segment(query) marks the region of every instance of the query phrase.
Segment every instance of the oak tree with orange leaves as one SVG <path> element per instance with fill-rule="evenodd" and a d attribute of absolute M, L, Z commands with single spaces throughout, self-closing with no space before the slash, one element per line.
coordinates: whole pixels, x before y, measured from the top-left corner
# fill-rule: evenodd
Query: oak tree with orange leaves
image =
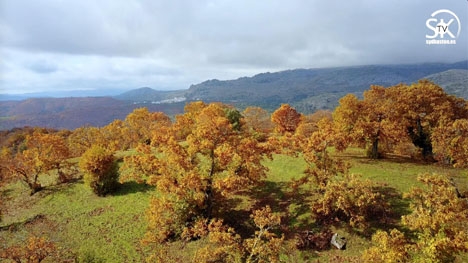
<path fill-rule="evenodd" d="M 251 129 L 259 138 L 264 139 L 273 131 L 273 124 L 271 120 L 270 114 L 265 110 L 259 107 L 250 106 L 245 109 L 242 113 L 243 115 L 248 129 Z"/>
<path fill-rule="evenodd" d="M 43 237 L 39 237 L 31 236 L 24 245 L 11 246 L 3 250 L 0 254 L 0 259 L 8 259 L 14 261 L 14 262 L 37 263 L 43 262 L 46 258 L 51 257 L 57 254 L 57 249 L 56 245 L 52 242 Z"/>
<path fill-rule="evenodd" d="M 160 196 L 152 198 L 148 211 L 149 231 L 146 236 L 147 241 L 163 241 L 175 236 L 180 236 L 186 226 L 190 226 L 199 217 L 209 220 L 220 216 L 218 212 L 223 205 L 223 200 L 235 193 L 254 185 L 265 177 L 266 167 L 262 164 L 262 160 L 269 155 L 269 147 L 255 139 L 245 128 L 236 129 L 231 118 L 227 115 L 229 107 L 218 103 L 206 104 L 196 102 L 186 106 L 187 112 L 181 116 L 177 116 L 174 125 L 162 136 L 156 136 L 150 146 L 139 146 L 135 157 L 125 157 L 124 166 L 134 171 L 133 177 L 140 175 L 146 183 L 156 186 Z"/>
<path fill-rule="evenodd" d="M 340 100 L 340 104 L 334 112 L 334 120 L 343 137 L 348 137 L 350 143 L 367 146 L 371 158 L 379 158 L 379 146 L 382 141 L 393 146 L 408 139 L 416 146 L 420 148 L 424 159 L 431 160 L 433 156 L 432 132 L 439 125 L 439 121 L 444 120 L 454 121 L 458 119 L 466 119 L 468 112 L 465 100 L 446 94 L 442 88 L 427 80 L 422 80 L 409 86 L 402 84 L 386 88 L 379 86 L 371 86 L 370 90 L 364 92 L 364 100 L 359 100 L 355 95 L 348 95 Z"/>
<path fill-rule="evenodd" d="M 370 90 L 364 92 L 364 100 L 359 100 L 354 94 L 349 94 L 341 99 L 339 105 L 335 110 L 333 117 L 336 125 L 341 132 L 341 136 L 347 139 L 348 144 L 353 143 L 359 145 L 364 145 L 368 150 L 368 156 L 374 159 L 382 157 L 381 142 L 395 142 L 405 135 L 405 129 L 396 126 L 397 122 L 396 117 L 392 112 L 392 107 L 397 107 L 392 104 L 392 100 L 389 96 L 387 89 L 381 86 L 371 86 Z"/>
<path fill-rule="evenodd" d="M 13 177 L 19 179 L 27 185 L 31 191 L 31 195 L 41 190 L 43 187 L 39 181 L 39 176 L 43 174 L 51 176 L 50 172 L 53 168 L 56 170 L 60 181 L 65 180 L 66 175 L 63 169 L 67 164 L 67 160 L 70 156 L 69 149 L 64 139 L 60 136 L 56 134 L 35 132 L 31 135 L 26 136 L 25 143 L 25 149 L 16 153 L 9 152 L 10 156 L 9 158 L 4 158 L 8 161 L 4 166 L 5 170 Z"/>
<path fill-rule="evenodd" d="M 298 126 L 301 121 L 302 115 L 294 109 L 294 108 L 287 104 L 282 104 L 271 116 L 272 122 L 276 125 L 275 127 L 276 131 L 282 134 L 287 133 L 294 133 Z"/>
<path fill-rule="evenodd" d="M 466 223 L 468 220 L 468 203 L 466 199 L 459 197 L 458 192 L 451 181 L 447 176 L 426 173 L 418 176 L 418 181 L 424 184 L 425 188 L 419 187 L 412 188 L 410 192 L 403 196 L 412 200 L 410 206 L 412 213 L 402 217 L 403 224 L 417 233 L 416 249 L 421 252 L 419 258 L 415 261 L 424 262 L 453 262 L 457 254 L 468 251 L 468 226 Z"/>
<path fill-rule="evenodd" d="M 447 164 L 453 164 L 454 167 L 468 167 L 468 119 L 458 119 L 452 122 L 450 121 L 443 121 L 439 122 L 439 126 L 434 129 L 431 137 L 434 145 L 434 152 L 438 160 Z"/>

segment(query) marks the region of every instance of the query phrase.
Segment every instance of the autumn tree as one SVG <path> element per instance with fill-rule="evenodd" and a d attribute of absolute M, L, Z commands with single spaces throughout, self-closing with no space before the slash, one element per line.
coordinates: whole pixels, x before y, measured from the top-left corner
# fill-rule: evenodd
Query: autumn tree
<path fill-rule="evenodd" d="M 126 115 L 125 122 L 129 127 L 129 131 L 128 135 L 130 136 L 132 142 L 136 143 L 140 142 L 147 143 L 151 138 L 151 134 L 150 130 L 152 119 L 151 113 L 149 112 L 147 108 L 138 108 L 133 110 L 130 114 Z"/>
<path fill-rule="evenodd" d="M 374 159 L 381 157 L 380 147 L 381 142 L 398 141 L 404 134 L 405 130 L 396 126 L 396 117 L 392 113 L 392 107 L 396 107 L 392 103 L 392 99 L 389 97 L 388 90 L 380 86 L 371 86 L 369 90 L 364 92 L 364 99 L 360 100 L 354 95 L 350 94 L 341 99 L 338 106 L 335 110 L 333 117 L 336 125 L 344 138 L 347 138 L 346 142 L 361 145 L 365 145 L 368 150 L 368 156 Z"/>
<path fill-rule="evenodd" d="M 468 204 L 465 199 L 460 198 L 459 194 L 450 179 L 445 176 L 427 173 L 418 176 L 418 180 L 425 186 L 413 188 L 403 196 L 411 200 L 411 213 L 402 217 L 402 224 L 414 232 L 407 236 L 394 228 L 390 233 L 378 230 L 372 237 L 373 246 L 362 253 L 362 259 L 367 262 L 453 262 L 458 254 L 468 251 L 468 227 L 466 223 L 468 216 Z"/>
<path fill-rule="evenodd" d="M 403 233 L 396 229 L 392 229 L 389 233 L 381 230 L 379 230 L 372 236 L 372 240 L 373 246 L 367 249 L 363 252 L 362 257 L 363 262 L 370 263 L 377 263 L 410 262 L 411 245 Z"/>
<path fill-rule="evenodd" d="M 5 147 L 2 147 L 0 151 L 0 187 L 6 185 L 7 181 L 10 178 L 7 178 L 9 174 L 8 165 L 11 154 L 9 149 Z M 0 196 L 0 224 L 2 221 L 3 217 L 4 203 L 3 196 L 4 195 Z"/>
<path fill-rule="evenodd" d="M 83 126 L 72 131 L 72 134 L 68 137 L 67 142 L 70 150 L 73 157 L 77 157 L 80 156 L 88 149 L 93 145 L 106 145 L 106 143 L 100 129 L 96 127 L 87 126 Z"/>
<path fill-rule="evenodd" d="M 468 251 L 468 226 L 466 223 L 468 220 L 468 204 L 466 200 L 458 197 L 457 191 L 450 180 L 445 176 L 439 175 L 425 174 L 418 176 L 418 180 L 424 184 L 426 188 L 415 187 L 408 193 L 403 196 L 411 200 L 410 206 L 412 213 L 402 217 L 402 223 L 417 233 L 416 249 L 420 252 L 415 261 L 420 262 L 453 262 L 457 254 Z"/>
<path fill-rule="evenodd" d="M 267 135 L 273 131 L 273 124 L 271 120 L 270 114 L 265 110 L 259 107 L 250 106 L 245 109 L 242 114 L 243 114 L 246 124 L 247 128 L 252 130 L 252 132 L 262 139 L 266 139 Z"/>
<path fill-rule="evenodd" d="M 434 152 L 438 160 L 447 164 L 452 164 L 456 167 L 468 167 L 468 119 L 458 119 L 452 122 L 450 121 L 440 121 L 438 126 L 434 130 L 432 134 L 432 139 L 434 146 Z"/>
<path fill-rule="evenodd" d="M 107 125 L 99 129 L 99 135 L 102 139 L 102 142 L 104 142 L 107 149 L 114 151 L 123 150 L 127 150 L 136 144 L 132 140 L 130 128 L 125 121 L 117 119 L 113 121 Z M 94 143 L 88 144 L 88 148 L 94 144 L 102 144 L 97 141 Z"/>
<path fill-rule="evenodd" d="M 25 143 L 25 149 L 15 154 L 10 152 L 10 157 L 5 165 L 6 170 L 14 177 L 19 179 L 25 183 L 31 190 L 31 195 L 35 193 L 43 188 L 39 181 L 39 176 L 42 174 L 48 174 L 50 177 L 49 171 L 55 168 L 59 176 L 59 180 L 64 180 L 66 175 L 63 169 L 66 162 L 70 155 L 67 144 L 63 138 L 55 134 L 52 134 L 35 132 L 31 135 L 26 136 Z"/>
<path fill-rule="evenodd" d="M 384 218 L 388 208 L 388 204 L 385 200 L 384 196 L 375 190 L 376 185 L 369 180 L 363 179 L 358 175 L 354 174 L 344 174 L 343 176 L 335 177 L 329 180 L 324 188 L 323 194 L 315 196 L 311 206 L 313 215 L 317 222 L 326 224 L 338 219 L 343 222 L 349 223 L 349 225 L 363 231 L 367 231 L 372 221 L 378 220 Z"/>
<path fill-rule="evenodd" d="M 314 114 L 304 115 L 296 130 L 296 135 L 306 138 L 311 137 L 312 133 L 318 130 L 318 123 L 323 119 L 327 119 L 331 121 L 332 121 L 332 112 L 327 110 L 320 110 L 313 113 Z"/>
<path fill-rule="evenodd" d="M 174 117 L 176 120 L 174 124 L 174 128 L 175 136 L 177 140 L 182 141 L 186 139 L 188 135 L 190 135 L 195 127 L 194 126 L 196 122 L 196 118 L 204 108 L 208 106 L 207 104 L 201 101 L 197 101 L 186 104 L 184 108 L 184 114 L 180 114 Z"/>
<path fill-rule="evenodd" d="M 306 183 L 309 184 L 309 194 L 312 200 L 310 206 L 313 218 L 319 225 L 327 225 L 331 223 L 336 219 L 347 223 L 352 227 L 365 231 L 372 221 L 384 218 L 388 205 L 385 201 L 383 196 L 375 190 L 376 185 L 369 180 L 363 179 L 358 175 L 348 173 L 349 165 L 341 160 L 331 155 L 328 149 L 333 146 L 337 150 L 342 150 L 346 147 L 342 137 L 338 136 L 334 126 L 331 120 L 324 118 L 317 124 L 318 128 L 306 141 L 303 145 L 303 157 L 307 164 L 307 167 L 302 178 L 292 182 L 296 190 L 298 186 Z"/>
<path fill-rule="evenodd" d="M 326 118 L 321 120 L 317 124 L 317 130 L 303 142 L 302 149 L 303 156 L 308 166 L 304 173 L 304 177 L 300 179 L 300 182 L 307 183 L 305 182 L 311 183 L 313 187 L 317 187 L 320 192 L 323 192 L 329 180 L 338 175 L 347 173 L 349 166 L 348 164 L 337 158 L 331 156 L 329 152 L 329 148 L 334 147 L 339 151 L 345 149 L 343 138 L 339 137 L 335 131 L 333 124 L 329 119 Z"/>
<path fill-rule="evenodd" d="M 426 80 L 422 80 L 409 86 L 402 84 L 386 88 L 378 86 L 371 86 L 370 90 L 364 92 L 364 99 L 360 100 L 353 95 L 348 95 L 340 100 L 340 104 L 334 112 L 334 121 L 344 136 L 349 136 L 350 142 L 360 145 L 367 144 L 370 157 L 374 158 L 378 157 L 379 143 L 384 142 L 394 145 L 409 138 L 415 146 L 419 147 L 424 158 L 428 160 L 432 159 L 433 154 L 432 135 L 433 130 L 437 127 L 440 120 L 454 120 L 467 117 L 466 101 L 446 94 L 440 87 Z"/>
<path fill-rule="evenodd" d="M 242 240 L 240 236 L 235 233 L 234 229 L 224 225 L 221 220 L 213 219 L 207 225 L 206 221 L 199 221 L 193 229 L 191 235 L 195 235 L 205 241 L 206 245 L 196 251 L 193 262 L 238 262 L 255 263 L 280 262 L 280 256 L 286 247 L 283 236 L 279 237 L 271 231 L 280 225 L 281 221 L 280 214 L 271 212 L 271 207 L 267 206 L 261 209 L 253 211 L 251 216 L 257 229 L 253 237 Z"/>
<path fill-rule="evenodd" d="M 93 192 L 99 196 L 103 196 L 112 192 L 116 188 L 118 180 L 118 170 L 113 153 L 98 145 L 94 145 L 85 152 L 82 156 L 80 160 L 79 165 L 81 170 L 84 174 L 84 179 L 86 184 L 92 188 Z"/>
<path fill-rule="evenodd" d="M 211 219 L 208 224 L 205 223 L 197 224 L 194 230 L 196 235 L 206 240 L 207 244 L 196 251 L 194 256 L 192 262 L 226 262 L 241 263 L 245 261 L 243 259 L 244 255 L 242 245 L 242 239 L 239 234 L 237 234 L 233 228 L 225 225 L 222 220 L 216 219 Z"/>
<path fill-rule="evenodd" d="M 39 263 L 49 257 L 54 255 L 58 251 L 54 243 L 44 238 L 36 237 L 33 236 L 28 239 L 27 243 L 22 246 L 18 245 L 9 247 L 0 253 L 0 258 L 9 259 L 15 262 L 22 263 L 20 262 L 29 263 Z"/>
<path fill-rule="evenodd" d="M 275 262 L 280 262 L 280 257 L 283 247 L 285 247 L 284 236 L 279 237 L 271 231 L 281 225 L 281 216 L 277 213 L 273 213 L 270 207 L 267 206 L 261 209 L 253 211 L 251 215 L 255 225 L 259 229 L 255 231 L 254 237 L 244 240 L 244 246 L 247 251 L 246 263 L 251 263 L 256 262 L 260 263 Z"/>
<path fill-rule="evenodd" d="M 437 127 L 440 120 L 449 120 L 453 121 L 457 119 L 466 118 L 468 113 L 465 100 L 448 95 L 442 88 L 431 82 L 426 80 L 422 80 L 409 86 L 405 86 L 401 85 L 391 90 L 392 96 L 394 100 L 394 111 L 399 116 L 399 127 L 404 127 L 413 143 L 422 150 L 422 154 L 425 159 L 431 159 L 433 156 L 432 131 Z"/>
<path fill-rule="evenodd" d="M 224 199 L 239 191 L 257 183 L 261 179 L 265 177 L 266 169 L 261 162 L 265 156 L 269 156 L 269 148 L 252 137 L 250 133 L 241 127 L 238 129 L 234 128 L 234 124 L 227 114 L 226 106 L 219 104 L 211 104 L 207 105 L 197 102 L 186 106 L 187 112 L 181 116 L 176 116 L 176 121 L 169 131 L 163 136 L 155 137 L 150 146 L 140 146 L 137 151 L 136 157 L 125 157 L 123 166 L 134 171 L 133 176 L 143 175 L 147 183 L 156 186 L 161 196 L 152 199 L 148 214 L 149 230 L 146 240 L 160 242 L 181 234 L 184 227 L 194 222 L 196 218 L 201 217 L 209 220 L 219 216 L 218 212 Z"/>
<path fill-rule="evenodd" d="M 294 133 L 298 126 L 301 121 L 302 115 L 295 110 L 294 108 L 287 104 L 283 104 L 271 115 L 271 119 L 275 126 L 276 131 L 282 134 L 287 133 Z"/>

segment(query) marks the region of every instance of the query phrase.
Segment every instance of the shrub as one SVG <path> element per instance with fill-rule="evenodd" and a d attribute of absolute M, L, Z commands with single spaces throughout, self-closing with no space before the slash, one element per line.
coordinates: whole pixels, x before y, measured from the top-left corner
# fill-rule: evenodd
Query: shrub
<path fill-rule="evenodd" d="M 9 259 L 15 262 L 42 262 L 45 258 L 50 257 L 57 253 L 57 249 L 54 243 L 42 237 L 31 236 L 23 245 L 18 245 L 9 247 L 0 252 L 0 259 Z"/>
<path fill-rule="evenodd" d="M 369 180 L 361 179 L 359 175 L 351 174 L 345 174 L 342 178 L 336 177 L 326 183 L 324 194 L 312 201 L 312 211 L 313 215 L 318 222 L 325 223 L 329 223 L 338 219 L 343 222 L 347 222 L 351 226 L 364 231 L 369 229 L 371 221 L 383 219 L 388 211 L 388 204 L 385 200 L 384 196 L 375 190 L 376 185 Z"/>
<path fill-rule="evenodd" d="M 79 164 L 80 168 L 84 175 L 85 184 L 89 185 L 92 188 L 93 192 L 99 196 L 104 196 L 114 190 L 118 184 L 118 174 L 117 170 L 118 168 L 114 158 L 113 153 L 107 150 L 100 146 L 95 145 L 88 149 L 82 156 Z"/>

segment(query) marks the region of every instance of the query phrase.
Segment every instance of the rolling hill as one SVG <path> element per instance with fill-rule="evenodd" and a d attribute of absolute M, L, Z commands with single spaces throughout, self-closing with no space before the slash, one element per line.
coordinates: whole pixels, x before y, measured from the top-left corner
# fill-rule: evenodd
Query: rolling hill
<path fill-rule="evenodd" d="M 300 69 L 271 73 L 262 73 L 249 78 L 240 78 L 236 80 L 221 81 L 217 80 L 210 80 L 196 85 L 192 85 L 186 93 L 186 98 L 190 100 L 221 101 L 238 105 L 258 105 L 271 110 L 276 108 L 282 103 L 288 103 L 296 107 L 301 112 L 312 112 L 319 109 L 332 109 L 338 104 L 338 99 L 348 93 L 360 94 L 371 85 L 391 86 L 401 83 L 409 84 L 431 75 L 454 69 L 468 70 L 468 61 L 450 64 L 443 64 L 439 63 L 429 64 L 397 65 L 377 65 L 335 68 L 319 69 Z M 450 86 L 454 85 L 468 93 L 468 81 L 458 76 Z M 451 77 L 447 75 L 446 77 L 437 77 L 437 81 L 442 81 L 445 85 Z"/>
<path fill-rule="evenodd" d="M 141 103 L 133 103 L 126 101 L 119 100 L 109 97 L 73 97 L 71 98 L 36 98 L 19 101 L 14 101 L 0 102 L 0 130 L 10 129 L 15 127 L 34 126 L 63 129 L 74 129 L 85 125 L 96 126 L 104 126 L 116 119 L 123 119 L 136 108 L 142 107 L 146 107 L 151 111 L 163 111 L 170 115 L 174 115 L 182 112 L 184 103 L 161 104 Z"/>
<path fill-rule="evenodd" d="M 444 90 L 448 93 L 468 100 L 468 70 L 457 69 L 454 69 L 430 75 L 426 77 L 428 79 L 444 88 Z"/>
<path fill-rule="evenodd" d="M 451 94 L 468 99 L 468 61 L 447 64 L 441 63 L 400 65 L 378 65 L 332 68 L 314 69 L 299 69 L 270 73 L 263 73 L 250 77 L 244 77 L 233 80 L 210 80 L 191 86 L 188 90 L 160 91 L 146 87 L 128 91 L 112 97 L 78 97 L 56 98 L 36 98 L 19 101 L 0 101 L 0 130 L 10 129 L 15 127 L 32 126 L 73 129 L 84 125 L 103 126 L 116 119 L 122 119 L 135 108 L 142 107 L 147 107 L 152 111 L 162 111 L 171 116 L 182 112 L 187 101 L 201 100 L 209 102 L 216 101 L 232 104 L 240 108 L 248 106 L 259 106 L 271 111 L 277 108 L 283 103 L 289 103 L 302 113 L 310 113 L 320 109 L 332 109 L 337 106 L 339 99 L 347 93 L 353 93 L 359 96 L 372 85 L 390 86 L 400 83 L 410 84 L 423 78 L 427 78 L 438 84 Z"/>

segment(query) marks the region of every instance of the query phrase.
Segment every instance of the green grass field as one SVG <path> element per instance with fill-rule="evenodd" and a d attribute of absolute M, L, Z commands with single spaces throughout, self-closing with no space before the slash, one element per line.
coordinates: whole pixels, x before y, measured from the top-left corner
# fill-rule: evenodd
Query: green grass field
<path fill-rule="evenodd" d="M 130 182 L 123 184 L 115 194 L 104 197 L 97 197 L 80 181 L 68 184 L 47 186 L 44 190 L 30 197 L 28 189 L 20 183 L 12 183 L 2 188 L 0 193 L 4 203 L 3 220 L 0 224 L 0 249 L 24 242 L 29 235 L 44 236 L 57 244 L 61 252 L 60 258 L 64 261 L 78 257 L 83 262 L 143 262 L 148 255 L 148 248 L 141 245 L 140 241 L 146 230 L 145 212 L 151 196 L 155 192 L 154 188 Z M 461 192 L 468 191 L 468 170 L 440 166 L 433 164 L 423 164 L 400 158 L 391 158 L 383 160 L 370 160 L 363 157 L 363 152 L 356 148 L 335 155 L 351 163 L 351 172 L 361 174 L 365 177 L 382 184 L 382 191 L 386 194 L 396 214 L 401 215 L 408 212 L 408 201 L 402 199 L 401 194 L 417 184 L 417 175 L 421 173 L 442 173 L 453 177 Z M 269 168 L 268 176 L 262 185 L 252 190 L 248 198 L 241 198 L 236 209 L 247 214 L 252 207 L 268 204 L 276 211 L 284 213 L 288 227 L 295 230 L 310 227 L 309 212 L 303 208 L 308 199 L 303 193 L 293 192 L 290 186 L 291 179 L 299 179 L 306 166 L 304 160 L 300 157 L 276 155 L 272 161 L 268 160 L 264 162 Z M 314 262 L 319 259 L 323 262 L 336 255 L 345 256 L 358 256 L 365 248 L 370 246 L 370 239 L 348 229 L 334 228 L 339 232 L 346 236 L 348 241 L 348 249 L 343 251 L 331 250 L 322 252 L 304 251 L 295 253 L 289 262 Z M 176 242 L 167 247 L 171 253 L 177 253 L 184 260 L 188 260 L 191 251 L 197 247 L 197 242 L 187 245 Z M 463 262 L 468 259 L 466 255 L 456 260 Z M 293 232 L 286 235 L 292 241 Z M 57 259 L 49 259 L 45 262 L 57 262 Z"/>

